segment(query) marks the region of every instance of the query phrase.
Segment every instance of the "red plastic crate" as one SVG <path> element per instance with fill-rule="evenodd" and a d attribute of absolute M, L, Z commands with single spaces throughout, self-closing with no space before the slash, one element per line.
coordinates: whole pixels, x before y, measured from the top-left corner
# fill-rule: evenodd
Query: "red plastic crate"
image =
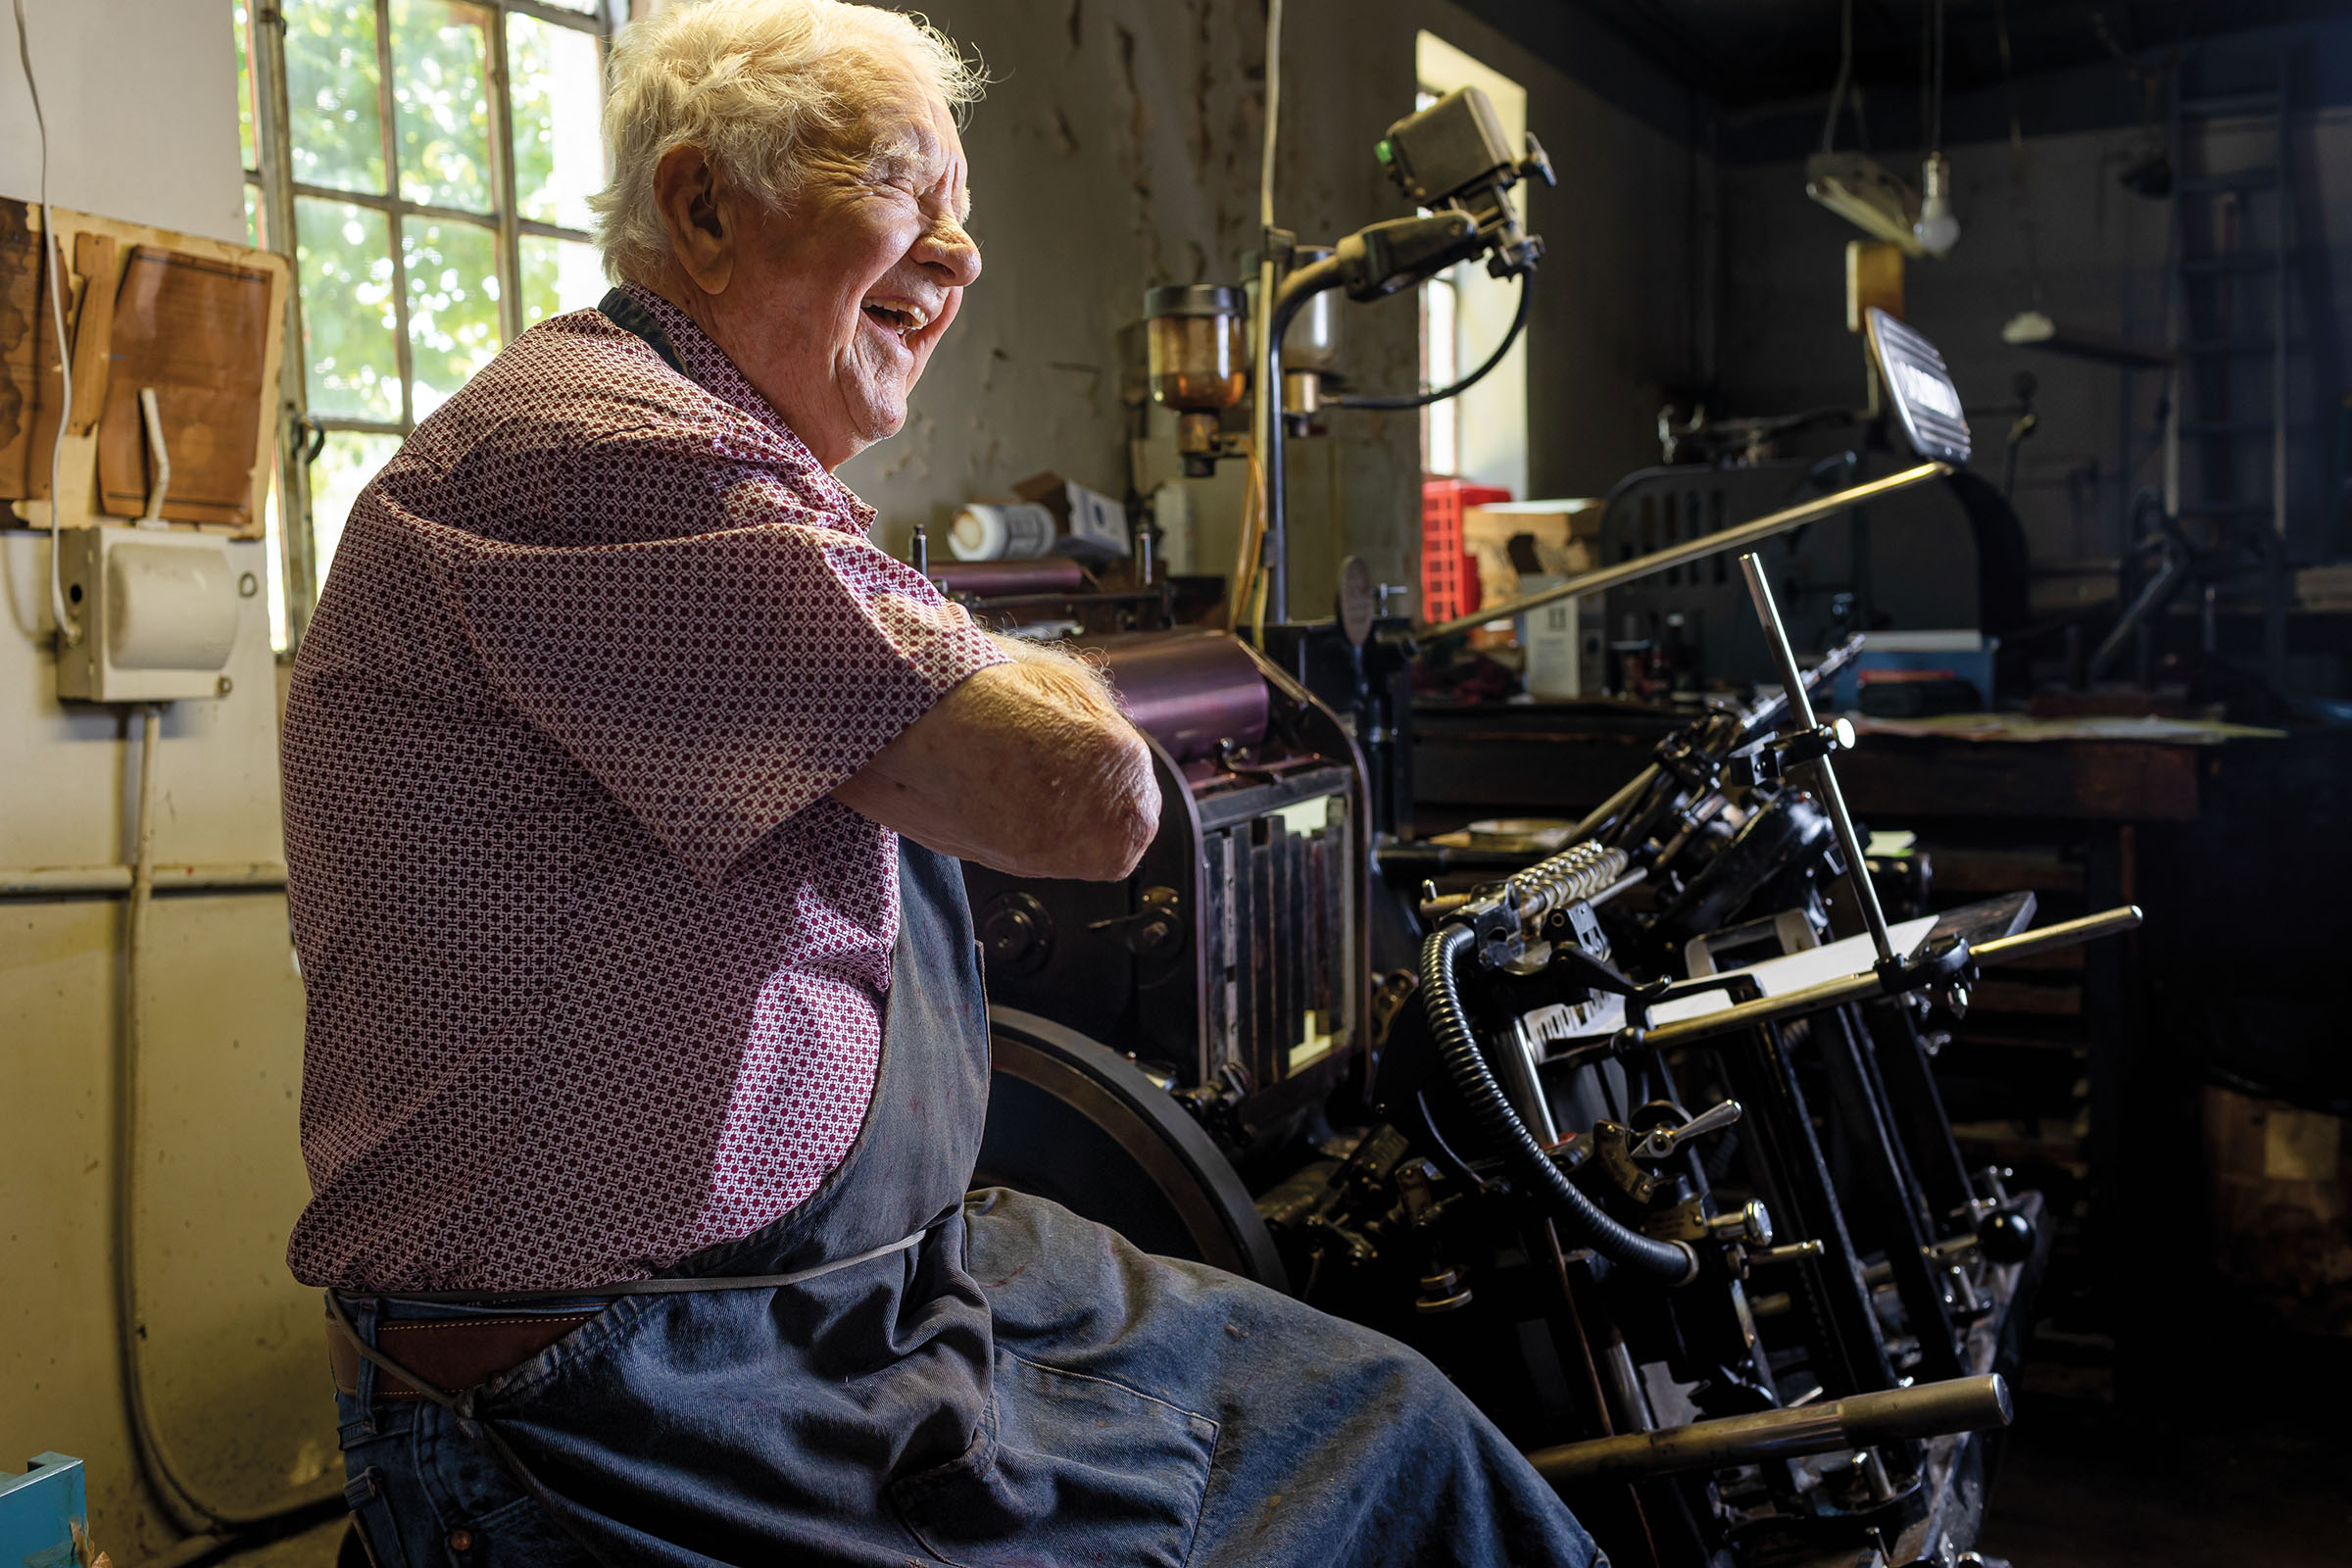
<path fill-rule="evenodd" d="M 1421 617 L 1426 624 L 1440 622 L 1478 611 L 1482 601 L 1480 578 L 1476 561 L 1464 548 L 1463 518 L 1467 507 L 1510 502 L 1512 496 L 1508 489 L 1475 484 L 1451 478 L 1425 478 L 1423 488 L 1423 528 L 1421 548 Z"/>

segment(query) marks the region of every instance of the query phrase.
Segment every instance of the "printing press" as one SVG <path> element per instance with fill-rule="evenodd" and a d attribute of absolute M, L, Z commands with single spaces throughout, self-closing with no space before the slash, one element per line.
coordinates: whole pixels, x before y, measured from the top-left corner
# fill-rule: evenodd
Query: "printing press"
<path fill-rule="evenodd" d="M 1921 1035 L 1930 1009 L 1964 1007 L 1973 967 L 2131 928 L 2129 907 L 2036 931 L 2028 894 L 1935 917 L 1875 908 L 1828 765 L 1840 734 L 1784 696 L 1709 715 L 1660 746 L 1658 760 L 1578 826 L 1572 847 L 1503 879 L 1400 911 L 1428 934 L 1415 969 L 1381 975 L 1369 966 L 1369 903 L 1396 900 L 1365 844 L 1363 772 L 1337 715 L 1230 635 L 1196 631 L 1111 643 L 1102 655 L 1152 740 L 1168 808 L 1146 863 L 1125 885 L 1029 883 L 974 872 L 971 896 L 988 954 L 998 1057 L 980 1179 L 1036 1190 L 1115 1226 L 1148 1250 L 1213 1262 L 1396 1335 L 1431 1355 L 1559 1483 L 1618 1560 L 1676 1562 L 1926 1558 L 1970 1544 L 1987 1464 L 1982 1433 L 2009 1419 L 2003 1374 L 2040 1257 L 2039 1199 L 1960 1162 Z M 1868 930 L 1841 937 L 1830 907 L 1838 891 L 1873 912 Z M 1832 676 L 1852 646 L 1805 673 Z"/>
<path fill-rule="evenodd" d="M 1391 1334 L 1430 1355 L 1533 1459 L 1619 1564 L 1957 1563 L 1973 1547 L 2027 1310 L 2049 1246 L 2038 1195 L 1963 1162 L 1932 1072 L 1927 1025 L 1965 1010 L 1977 969 L 2132 929 L 2130 906 L 2036 929 L 2027 892 L 1931 916 L 1902 877 L 1875 878 L 1834 771 L 1852 729 L 1817 716 L 1811 698 L 1859 655 L 1860 636 L 1799 664 L 1759 544 L 1950 469 L 1967 457 L 1957 396 L 1932 344 L 1883 315 L 1869 328 L 1875 362 L 1919 465 L 1600 567 L 1502 613 L 1732 554 L 1777 684 L 1708 710 L 1657 745 L 1653 760 L 1567 832 L 1562 848 L 1440 888 L 1405 871 L 1448 858 L 1395 835 L 1409 813 L 1407 669 L 1414 643 L 1461 631 L 1374 618 L 1361 572 L 1347 573 L 1333 620 L 1266 623 L 1251 642 L 1201 626 L 1087 639 L 1152 747 L 1164 804 L 1157 839 L 1125 884 L 1039 883 L 972 869 L 969 892 L 987 961 L 995 1053 L 990 1119 L 976 1181 L 1036 1191 L 1114 1227 L 1148 1250 L 1213 1263 Z"/>

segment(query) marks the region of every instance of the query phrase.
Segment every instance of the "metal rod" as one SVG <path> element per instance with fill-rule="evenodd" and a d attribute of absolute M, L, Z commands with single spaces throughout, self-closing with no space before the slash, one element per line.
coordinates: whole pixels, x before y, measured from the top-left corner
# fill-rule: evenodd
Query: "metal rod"
<path fill-rule="evenodd" d="M 132 884 L 132 867 L 127 864 L 100 864 L 96 865 L 0 868 L 0 899 L 35 899 L 88 895 L 110 895 L 129 892 Z M 208 863 L 157 863 L 152 870 L 152 884 L 157 893 L 284 888 L 288 875 L 284 864 L 266 862 Z"/>
<path fill-rule="evenodd" d="M 1837 512 L 1953 472 L 1950 464 L 1929 463 L 1776 512 L 1747 522 L 1571 578 L 1551 588 L 1424 628 L 1419 635 L 1427 638 L 1460 634 L 1492 620 L 1505 618 L 1565 599 L 1601 591 L 1688 562 L 1744 548 Z"/>
<path fill-rule="evenodd" d="M 1645 1050 L 1664 1050 L 1703 1039 L 1884 995 L 1883 985 L 1876 971 L 1859 973 L 1648 1028 L 1642 1041 Z M 1995 965 L 2134 929 L 2141 923 L 2142 913 L 2136 906 L 2125 906 L 1971 948 L 1972 960 L 1981 965 Z"/>
<path fill-rule="evenodd" d="M 1531 1451 L 1526 1458 L 1553 1486 L 1711 1470 L 1779 1458 L 1858 1448 L 1881 1443 L 2000 1428 L 2009 1425 L 2014 1411 L 2005 1380 L 1995 1373 L 1852 1396 L 1832 1402 L 1698 1422 L 1652 1432 L 1628 1434 Z"/>
<path fill-rule="evenodd" d="M 1828 753 L 1812 762 L 1816 780 L 1847 864 L 1847 881 L 1864 917 L 1881 963 L 1895 960 L 1889 930 L 1869 875 L 1863 847 L 1853 823 Z M 1818 723 L 1806 684 L 1776 605 L 1760 559 L 1752 553 L 1740 557 L 1740 564 L 1782 674 L 1789 713 L 1800 731 L 1813 731 Z"/>

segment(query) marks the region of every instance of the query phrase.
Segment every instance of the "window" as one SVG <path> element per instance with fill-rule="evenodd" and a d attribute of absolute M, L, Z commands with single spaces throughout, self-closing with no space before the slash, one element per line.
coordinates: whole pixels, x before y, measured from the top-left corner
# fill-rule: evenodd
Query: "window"
<path fill-rule="evenodd" d="M 289 599 L 316 593 L 355 497 L 412 429 L 521 330 L 547 316 L 596 303 L 605 287 L 586 202 L 606 178 L 598 119 L 612 0 L 278 0 L 276 7 L 233 0 L 249 227 L 255 242 L 295 256 L 300 290 L 302 397 L 318 455 L 309 466 L 307 505 L 283 510 L 307 520 L 309 550 L 289 550 Z M 270 213 L 289 213 L 291 233 L 270 234 Z"/>
<path fill-rule="evenodd" d="M 1449 385 L 1459 375 L 1459 276 L 1465 270 L 1459 264 L 1420 284 L 1420 384 L 1424 390 Z M 1422 470 L 1427 476 L 1457 476 L 1460 465 L 1457 400 L 1449 399 L 1426 406 L 1422 412 Z M 1428 108 L 1442 95 L 1424 86 L 1416 94 L 1415 111 Z"/>
<path fill-rule="evenodd" d="M 1429 406 L 1422 416 L 1424 472 L 1498 487 L 1519 498 L 1528 495 L 1528 434 L 1524 337 L 1487 377 L 1460 397 Z M 1421 377 L 1425 388 L 1447 385 L 1484 360 L 1508 328 L 1517 309 L 1519 283 L 1494 280 L 1479 266 L 1464 263 L 1420 286 L 1422 335 Z M 1526 131 L 1527 95 L 1523 87 L 1426 30 L 1416 38 L 1417 109 L 1457 88 L 1476 85 L 1487 94 L 1514 146 Z"/>

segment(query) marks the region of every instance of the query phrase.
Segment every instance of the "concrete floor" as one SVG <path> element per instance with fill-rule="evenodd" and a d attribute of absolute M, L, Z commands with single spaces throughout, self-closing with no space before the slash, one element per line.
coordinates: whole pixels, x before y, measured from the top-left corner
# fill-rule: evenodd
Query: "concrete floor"
<path fill-rule="evenodd" d="M 2331 1430 L 2314 1399 L 2300 1409 L 2278 1393 L 2293 1387 L 2274 1378 L 2246 1381 L 2274 1395 L 2261 1399 L 2237 1380 L 2201 1379 L 2206 1414 L 2194 1423 L 2128 1416 L 2099 1399 L 2032 1392 L 2054 1381 L 2029 1374 L 1979 1549 L 2022 1568 L 2345 1568 L 2352 1563 L 2352 1443 L 2340 1422 Z M 339 1519 L 222 1562 L 225 1568 L 334 1568 L 345 1522 Z"/>
<path fill-rule="evenodd" d="M 219 1559 L 220 1568 L 334 1568 L 343 1536 L 348 1526 L 348 1517 L 338 1516 L 308 1531 L 245 1552 Z"/>

